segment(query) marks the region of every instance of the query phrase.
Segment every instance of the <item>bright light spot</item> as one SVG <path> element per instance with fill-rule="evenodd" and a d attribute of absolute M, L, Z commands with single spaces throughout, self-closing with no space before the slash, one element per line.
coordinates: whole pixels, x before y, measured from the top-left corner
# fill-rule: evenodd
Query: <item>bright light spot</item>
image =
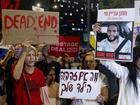
<path fill-rule="evenodd" d="M 82 29 L 78 28 L 78 32 L 79 31 Z"/>
<path fill-rule="evenodd" d="M 76 13 L 77 12 L 80 10 L 76 9 Z"/>
<path fill-rule="evenodd" d="M 72 13 L 70 13 L 70 16 L 72 16 Z"/>
<path fill-rule="evenodd" d="M 74 28 L 72 28 L 72 30 L 77 30 Z"/>
<path fill-rule="evenodd" d="M 64 14 L 67 15 L 67 13 Z"/>
<path fill-rule="evenodd" d="M 60 19 L 63 19 L 63 17 L 60 17 Z"/>
<path fill-rule="evenodd" d="M 83 8 L 82 6 L 81 10 L 85 9 Z"/>
<path fill-rule="evenodd" d="M 90 35 L 94 35 L 96 34 L 92 31 L 90 31 Z"/>
<path fill-rule="evenodd" d="M 56 9 L 59 7 L 56 5 L 54 5 L 53 8 Z"/>
<path fill-rule="evenodd" d="M 84 20 L 85 19 L 81 19 L 82 23 Z"/>
<path fill-rule="evenodd" d="M 60 7 L 63 7 L 63 5 L 60 5 Z"/>
<path fill-rule="evenodd" d="M 39 7 L 42 5 L 39 3 L 37 3 L 36 6 Z"/>
<path fill-rule="evenodd" d="M 72 23 L 72 27 L 73 26 L 76 24 Z"/>
<path fill-rule="evenodd" d="M 74 4 L 78 5 L 79 3 L 75 1 L 74 0 Z"/>

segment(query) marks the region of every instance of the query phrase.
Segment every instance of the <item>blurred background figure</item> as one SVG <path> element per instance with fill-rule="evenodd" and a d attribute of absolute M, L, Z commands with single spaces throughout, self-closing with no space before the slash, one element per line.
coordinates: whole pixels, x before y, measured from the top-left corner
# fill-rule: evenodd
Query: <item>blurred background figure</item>
<path fill-rule="evenodd" d="M 48 90 L 48 94 L 51 104 L 52 105 L 60 105 L 59 92 L 59 85 L 55 80 L 55 67 L 50 67 L 49 69 L 48 67 L 46 78 Z"/>
<path fill-rule="evenodd" d="M 136 37 L 135 42 L 135 46 L 140 47 L 140 37 L 139 33 Z"/>
<path fill-rule="evenodd" d="M 11 75 L 12 71 L 12 66 L 16 64 L 22 52 L 22 46 L 20 42 L 19 44 L 17 44 L 9 49 L 9 51 L 13 53 L 13 56 L 10 57 L 10 59 L 8 59 L 6 67 L 6 86 L 7 100 L 7 105 L 14 105 L 14 101 L 13 90 L 13 84 L 12 73 Z"/>
<path fill-rule="evenodd" d="M 40 60 L 36 62 L 35 66 L 37 67 L 43 71 L 44 75 L 49 75 L 47 74 L 48 72 L 47 71 L 49 67 L 50 67 L 54 66 L 55 68 L 55 76 L 56 82 L 60 83 L 59 82 L 59 75 L 61 66 L 60 65 L 57 61 L 56 63 L 55 57 L 49 55 L 48 52 L 49 49 L 47 45 L 44 45 L 42 48 L 41 52 L 42 54 L 43 59 Z"/>
<path fill-rule="evenodd" d="M 101 90 L 100 94 L 97 96 L 96 100 L 82 100 L 82 105 L 103 105 L 105 101 L 106 103 L 108 99 L 108 83 L 107 79 L 105 75 L 101 73 L 99 73 L 99 81 L 101 82 L 99 82 Z M 88 52 L 84 55 L 83 60 L 85 66 L 86 64 L 86 69 L 84 66 L 84 69 L 89 70 L 97 70 L 99 69 L 95 69 L 97 65 L 96 60 L 95 62 L 94 54 L 92 52 Z M 77 102 L 78 102 L 80 101 L 76 99 L 74 100 L 73 100 L 71 105 L 79 105 Z M 78 101 L 76 102 L 74 101 Z"/>
<path fill-rule="evenodd" d="M 58 61 L 61 66 L 61 69 L 71 69 L 71 61 L 70 56 L 66 53 L 65 53 L 57 59 L 57 63 Z"/>

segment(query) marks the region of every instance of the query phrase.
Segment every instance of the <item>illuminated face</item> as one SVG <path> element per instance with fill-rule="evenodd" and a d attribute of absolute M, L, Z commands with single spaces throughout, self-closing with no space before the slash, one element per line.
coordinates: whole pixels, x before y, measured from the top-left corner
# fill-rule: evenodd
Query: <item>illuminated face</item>
<path fill-rule="evenodd" d="M 48 75 L 47 76 L 47 81 L 48 85 L 50 85 L 55 82 L 55 72 L 52 68 L 52 70 L 50 70 Z"/>
<path fill-rule="evenodd" d="M 110 25 L 107 30 L 107 37 L 108 41 L 110 41 L 111 42 L 116 40 L 117 38 L 118 40 L 119 34 L 119 33 L 116 26 L 114 25 Z"/>
<path fill-rule="evenodd" d="M 34 66 L 36 59 L 36 54 L 34 50 L 30 50 L 27 54 L 25 60 L 25 65 L 29 67 L 34 67 Z"/>
<path fill-rule="evenodd" d="M 90 69 L 95 69 L 96 65 L 96 62 L 93 55 L 87 55 L 85 58 L 85 62 L 89 70 Z"/>

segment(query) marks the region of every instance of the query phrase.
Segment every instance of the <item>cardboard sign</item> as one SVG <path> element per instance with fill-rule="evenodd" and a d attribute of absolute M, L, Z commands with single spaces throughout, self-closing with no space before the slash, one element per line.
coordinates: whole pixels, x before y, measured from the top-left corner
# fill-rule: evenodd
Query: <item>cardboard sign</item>
<path fill-rule="evenodd" d="M 101 87 L 100 88 L 99 77 L 99 71 L 97 70 L 78 70 L 66 69 L 62 69 L 60 73 L 60 79 L 59 96 L 61 98 L 68 98 L 85 99 L 97 99 L 95 98 L 99 95 Z"/>
<path fill-rule="evenodd" d="M 133 57 L 132 53 L 133 43 L 133 24 L 135 17 L 135 9 L 133 8 L 126 8 L 124 9 L 109 9 L 99 10 L 98 17 L 98 21 L 100 24 L 101 28 L 101 32 L 97 33 L 96 53 L 96 58 L 98 59 L 113 60 L 118 61 L 122 61 L 131 62 Z"/>
<path fill-rule="evenodd" d="M 24 40 L 28 38 L 28 39 L 32 39 L 34 42 L 35 43 L 41 43 L 43 42 L 39 42 L 39 38 L 43 36 L 43 39 L 49 39 L 46 37 L 45 36 L 49 35 L 54 36 L 59 35 L 59 13 L 57 12 L 37 12 L 21 10 L 9 10 L 3 9 L 2 12 L 2 27 L 3 31 L 4 43 L 9 44 L 21 43 Z M 55 40 L 54 43 L 56 43 Z M 47 44 L 47 41 L 46 42 Z"/>
<path fill-rule="evenodd" d="M 61 56 L 65 53 L 66 53 L 71 57 L 75 57 L 77 54 L 79 50 L 80 41 L 80 37 L 77 37 L 73 36 L 75 37 L 71 36 L 59 36 L 59 44 L 54 45 L 50 45 L 50 49 L 49 54 L 57 57 Z"/>

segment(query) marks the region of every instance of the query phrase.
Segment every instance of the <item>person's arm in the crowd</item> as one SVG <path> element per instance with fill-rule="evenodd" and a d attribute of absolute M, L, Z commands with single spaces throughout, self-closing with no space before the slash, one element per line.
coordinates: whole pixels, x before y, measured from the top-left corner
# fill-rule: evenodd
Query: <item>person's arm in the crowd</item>
<path fill-rule="evenodd" d="M 8 61 L 13 55 L 13 51 L 9 50 L 6 54 L 4 58 L 4 60 L 3 58 L 0 62 L 0 66 L 1 64 L 4 69 L 5 69 Z"/>
<path fill-rule="evenodd" d="M 14 68 L 13 73 L 13 77 L 15 80 L 19 80 L 21 76 L 24 65 L 25 58 L 27 54 L 28 48 L 32 45 L 30 43 L 31 41 L 26 40 L 21 44 L 23 45 L 22 49 L 22 53 L 17 63 Z"/>
<path fill-rule="evenodd" d="M 119 64 L 113 61 L 100 61 L 102 65 L 106 66 L 108 69 L 109 70 L 114 73 L 117 78 L 123 78 L 127 76 L 128 75 L 128 71 L 127 67 L 123 66 L 122 66 Z"/>
<path fill-rule="evenodd" d="M 104 87 L 102 87 L 101 90 L 101 94 L 98 95 L 96 99 L 96 101 L 102 105 L 103 104 L 105 104 L 103 103 L 108 101 L 108 87 L 106 86 Z"/>
<path fill-rule="evenodd" d="M 98 103 L 105 104 L 103 103 L 108 101 L 109 94 L 108 91 L 108 82 L 107 78 L 104 74 L 100 73 L 99 78 L 100 76 L 101 84 L 101 93 L 97 96 L 96 100 Z"/>
<path fill-rule="evenodd" d="M 103 101 L 106 102 L 107 102 L 108 98 L 108 87 L 106 86 L 104 87 L 102 87 L 101 90 L 101 94 L 103 97 Z"/>
<path fill-rule="evenodd" d="M 13 78 L 16 80 L 20 79 L 24 65 L 24 61 L 26 56 L 26 52 L 27 53 L 25 49 L 24 49 L 17 63 L 14 68 L 13 73 Z"/>

